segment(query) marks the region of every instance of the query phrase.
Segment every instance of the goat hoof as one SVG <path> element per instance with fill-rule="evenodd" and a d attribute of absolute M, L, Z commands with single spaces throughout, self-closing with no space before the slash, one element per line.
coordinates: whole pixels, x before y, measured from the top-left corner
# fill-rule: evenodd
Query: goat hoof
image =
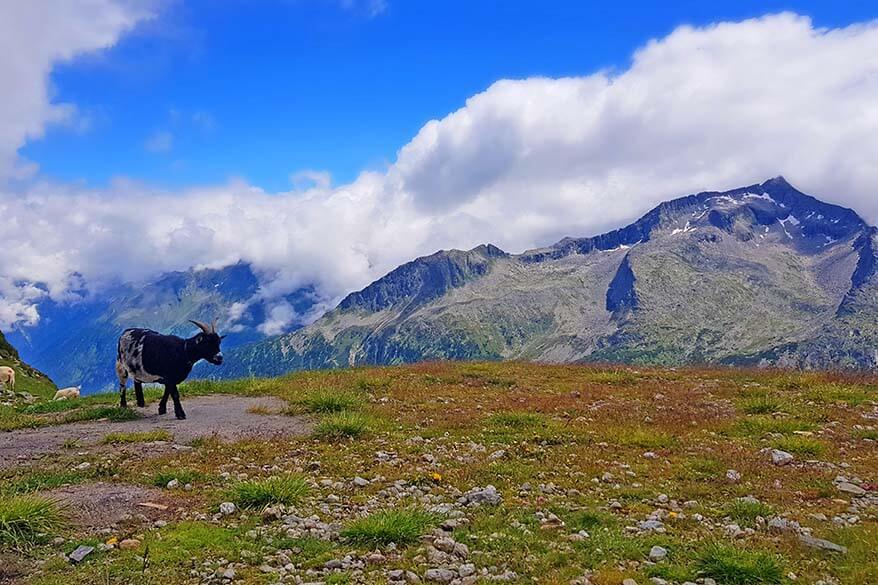
<path fill-rule="evenodd" d="M 158 414 L 161 415 L 165 415 L 167 412 L 166 408 L 161 408 L 161 406 L 158 410 Z"/>
<path fill-rule="evenodd" d="M 184 420 L 186 419 L 186 415 L 183 413 L 178 413 L 177 415 L 176 413 L 176 418 L 180 420 Z"/>

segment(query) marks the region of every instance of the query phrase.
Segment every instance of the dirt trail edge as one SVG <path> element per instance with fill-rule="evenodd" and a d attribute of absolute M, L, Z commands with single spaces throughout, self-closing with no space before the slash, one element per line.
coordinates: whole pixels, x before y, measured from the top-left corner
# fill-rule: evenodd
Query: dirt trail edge
<path fill-rule="evenodd" d="M 215 436 L 226 441 L 231 441 L 249 438 L 265 438 L 305 434 L 311 431 L 311 423 L 307 417 L 272 414 L 260 414 L 251 410 L 274 412 L 284 410 L 286 402 L 273 397 L 246 397 L 222 395 L 189 398 L 184 403 L 188 419 L 180 421 L 174 418 L 172 407 L 166 415 L 157 415 L 157 403 L 152 403 L 141 409 L 135 409 L 143 416 L 137 420 L 122 422 L 95 421 L 0 433 L 0 469 L 24 463 L 61 450 L 66 441 L 78 440 L 78 447 L 92 446 L 101 442 L 107 434 L 115 432 L 139 432 L 162 429 L 173 435 L 175 444 L 186 444 L 199 437 Z"/>

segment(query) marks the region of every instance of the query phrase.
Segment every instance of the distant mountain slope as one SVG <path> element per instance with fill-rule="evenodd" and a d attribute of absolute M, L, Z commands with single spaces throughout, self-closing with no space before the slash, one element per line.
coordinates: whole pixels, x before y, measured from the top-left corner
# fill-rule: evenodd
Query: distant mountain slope
<path fill-rule="evenodd" d="M 16 379 L 15 392 L 28 392 L 34 396 L 47 398 L 51 396 L 57 389 L 52 381 L 44 374 L 22 361 L 18 352 L 8 341 L 1 330 L 0 333 L 0 366 L 10 366 L 16 371 Z"/>
<path fill-rule="evenodd" d="M 266 319 L 266 303 L 254 299 L 259 289 L 257 277 L 249 265 L 240 263 L 225 268 L 169 273 L 150 283 L 120 285 L 79 302 L 59 304 L 49 301 L 39 306 L 41 318 L 38 325 L 9 332 L 9 337 L 27 361 L 47 372 L 61 385 L 82 385 L 87 392 L 115 386 L 114 366 L 118 336 L 127 327 L 146 327 L 187 337 L 197 332 L 187 319 L 207 321 L 217 317 L 224 325 L 233 303 L 249 303 L 235 322 L 234 328 L 221 331 L 228 334 L 224 349 L 265 338 L 256 328 Z M 309 290 L 300 290 L 285 299 L 299 312 L 305 312 L 314 303 Z M 193 373 L 197 376 L 208 368 L 199 365 Z"/>
<path fill-rule="evenodd" d="M 512 256 L 493 246 L 442 252 L 406 263 L 361 291 L 352 294 L 315 323 L 297 332 L 238 348 L 231 353 L 223 376 L 276 374 L 295 369 L 410 362 L 425 359 L 522 359 L 561 362 L 591 361 L 674 364 L 705 362 L 735 364 L 778 364 L 821 367 L 874 367 L 878 340 L 877 233 L 853 211 L 804 195 L 780 177 L 759 184 L 724 192 L 706 192 L 663 203 L 636 222 L 620 230 L 589 238 L 567 238 L 552 246 Z"/>

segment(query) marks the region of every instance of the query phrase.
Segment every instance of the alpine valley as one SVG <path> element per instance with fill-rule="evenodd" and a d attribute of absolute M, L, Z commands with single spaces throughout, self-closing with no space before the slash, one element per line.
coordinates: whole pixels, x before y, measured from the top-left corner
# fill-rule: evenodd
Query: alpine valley
<path fill-rule="evenodd" d="M 564 239 L 549 247 L 512 255 L 488 243 L 467 251 L 442 251 L 404 264 L 360 291 L 352 293 L 311 325 L 279 336 L 264 337 L 256 328 L 265 319 L 266 306 L 247 300 L 258 298 L 259 282 L 249 265 L 169 274 L 149 284 L 124 285 L 93 300 L 71 304 L 43 303 L 39 325 L 6 333 L 26 361 L 51 376 L 60 385 L 81 384 L 93 390 L 112 386 L 116 338 L 124 327 L 141 326 L 187 335 L 191 329 L 185 320 L 224 312 L 236 302 L 248 307 L 224 347 L 227 358 L 222 368 L 199 368 L 195 374 L 225 378 L 275 375 L 295 370 L 370 364 L 395 364 L 437 359 L 528 360 L 551 362 L 609 362 L 674 365 L 711 363 L 816 368 L 870 368 L 876 366 L 878 343 L 878 232 L 851 210 L 826 203 L 800 192 L 779 176 L 766 182 L 724 192 L 704 192 L 663 203 L 629 226 L 595 237 Z M 305 288 L 285 299 L 302 314 L 313 306 L 313 295 Z"/>

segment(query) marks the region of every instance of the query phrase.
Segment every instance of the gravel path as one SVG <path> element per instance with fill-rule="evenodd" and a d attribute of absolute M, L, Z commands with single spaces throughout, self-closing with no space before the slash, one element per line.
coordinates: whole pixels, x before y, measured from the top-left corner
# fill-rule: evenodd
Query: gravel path
<path fill-rule="evenodd" d="M 187 399 L 182 402 L 188 416 L 186 420 L 177 420 L 170 405 L 168 414 L 158 416 L 156 402 L 138 410 L 143 416 L 137 420 L 122 422 L 95 421 L 0 433 L 0 469 L 38 459 L 43 455 L 61 450 L 66 440 L 78 440 L 78 447 L 95 446 L 110 432 L 139 432 L 163 429 L 173 435 L 175 444 L 187 444 L 199 437 L 215 436 L 223 440 L 231 441 L 254 437 L 259 438 L 305 434 L 311 431 L 311 423 L 307 417 L 253 413 L 252 409 L 275 412 L 284 410 L 286 402 L 273 397 L 248 397 L 213 395 Z"/>

